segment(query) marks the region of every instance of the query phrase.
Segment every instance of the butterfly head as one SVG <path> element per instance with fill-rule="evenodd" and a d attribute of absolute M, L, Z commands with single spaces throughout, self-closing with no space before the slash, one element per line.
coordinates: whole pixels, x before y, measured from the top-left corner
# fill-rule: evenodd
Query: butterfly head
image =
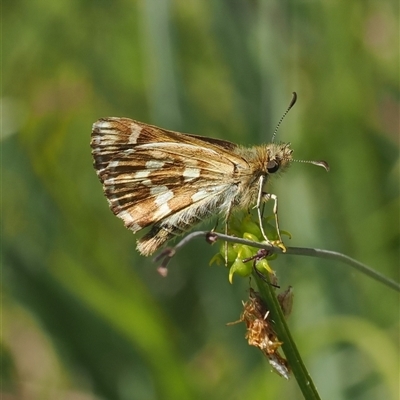
<path fill-rule="evenodd" d="M 267 158 L 265 161 L 265 169 L 268 174 L 273 174 L 284 171 L 290 164 L 292 160 L 292 155 L 293 151 L 290 146 L 290 143 L 284 143 L 276 144 L 272 143 L 272 144 L 267 145 Z"/>
<path fill-rule="evenodd" d="M 279 144 L 272 144 L 268 145 L 268 156 L 266 162 L 265 169 L 268 174 L 274 174 L 278 172 L 282 172 L 293 162 L 307 163 L 315 165 L 322 167 L 327 171 L 329 171 L 329 166 L 327 162 L 322 160 L 313 161 L 311 160 L 301 160 L 293 159 L 292 156 L 293 150 L 290 143 L 283 143 Z"/>

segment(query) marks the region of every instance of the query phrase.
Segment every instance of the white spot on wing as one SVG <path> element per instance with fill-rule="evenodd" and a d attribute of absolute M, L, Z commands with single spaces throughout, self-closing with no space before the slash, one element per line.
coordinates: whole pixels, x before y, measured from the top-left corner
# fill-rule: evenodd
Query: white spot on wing
<path fill-rule="evenodd" d="M 98 145 L 96 146 L 100 145 L 101 141 L 101 137 L 99 136 L 93 136 L 92 139 L 93 144 Z M 102 149 L 96 148 L 94 149 L 98 152 L 102 151 L 100 150 Z M 94 131 L 94 126 L 93 129 Z"/>
<path fill-rule="evenodd" d="M 171 209 L 169 207 L 167 203 L 163 203 L 154 213 L 153 216 L 154 220 L 157 220 L 162 218 L 171 213 Z"/>
<path fill-rule="evenodd" d="M 153 185 L 151 180 L 149 179 L 147 179 L 140 182 L 143 186 L 144 185 L 150 187 Z"/>
<path fill-rule="evenodd" d="M 135 123 L 132 123 L 131 126 L 131 133 L 129 136 L 128 143 L 132 144 L 136 144 L 137 142 L 137 140 L 142 130 L 142 127 L 139 125 Z"/>
<path fill-rule="evenodd" d="M 108 190 L 110 191 L 114 191 L 115 189 L 115 178 L 109 178 L 104 180 L 104 185 L 106 185 Z"/>
<path fill-rule="evenodd" d="M 168 205 L 168 201 L 174 196 L 173 192 L 165 186 L 157 186 L 150 189 L 150 193 L 153 195 L 157 195 L 154 201 L 158 208 L 153 215 L 154 220 L 160 219 L 166 216 L 171 213 L 171 209 Z"/>
<path fill-rule="evenodd" d="M 200 169 L 196 168 L 187 167 L 183 172 L 182 176 L 184 177 L 184 181 L 187 182 L 197 178 L 200 176 Z"/>
<path fill-rule="evenodd" d="M 150 194 L 153 195 L 157 195 L 162 194 L 169 191 L 167 187 L 165 186 L 155 186 L 150 189 Z"/>
<path fill-rule="evenodd" d="M 94 131 L 97 127 L 98 130 L 108 130 L 111 128 L 111 124 L 108 121 L 100 120 L 93 124 L 93 129 Z"/>
<path fill-rule="evenodd" d="M 109 168 L 116 168 L 119 164 L 119 162 L 117 161 L 111 161 L 108 165 Z"/>
<path fill-rule="evenodd" d="M 117 216 L 123 220 L 125 225 L 129 227 L 133 232 L 136 232 L 143 228 L 141 228 L 141 226 L 136 223 L 134 219 L 128 211 L 124 210 L 124 211 L 119 212 Z"/>
<path fill-rule="evenodd" d="M 115 183 L 115 178 L 108 178 L 104 180 L 104 184 L 107 185 L 114 185 Z"/>
<path fill-rule="evenodd" d="M 209 196 L 211 194 L 206 190 L 200 190 L 191 196 L 192 201 L 195 202 L 196 202 L 205 198 Z"/>
<path fill-rule="evenodd" d="M 135 179 L 139 179 L 137 180 L 147 178 L 151 172 L 152 171 L 148 171 L 144 170 L 143 171 L 139 171 L 135 173 L 133 177 Z"/>
<path fill-rule="evenodd" d="M 155 160 L 151 160 L 146 162 L 146 168 L 151 169 L 159 169 L 163 167 L 165 163 L 166 162 Z"/>
<path fill-rule="evenodd" d="M 156 197 L 155 202 L 156 204 L 160 206 L 167 202 L 174 196 L 172 191 L 170 190 L 167 191 L 167 192 L 160 194 Z"/>

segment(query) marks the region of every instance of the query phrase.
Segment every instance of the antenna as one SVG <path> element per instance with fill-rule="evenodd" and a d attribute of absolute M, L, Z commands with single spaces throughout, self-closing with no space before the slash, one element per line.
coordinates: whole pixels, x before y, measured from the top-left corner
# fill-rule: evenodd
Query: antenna
<path fill-rule="evenodd" d="M 297 93 L 295 92 L 293 92 L 291 101 L 287 109 L 282 116 L 277 125 L 273 133 L 272 138 L 272 142 L 273 144 L 278 130 L 282 122 L 290 110 L 295 104 L 297 100 Z"/>

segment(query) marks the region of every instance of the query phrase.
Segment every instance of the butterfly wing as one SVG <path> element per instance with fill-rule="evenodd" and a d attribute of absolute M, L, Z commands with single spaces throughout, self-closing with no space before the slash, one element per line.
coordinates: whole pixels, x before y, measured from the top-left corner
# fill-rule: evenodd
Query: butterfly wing
<path fill-rule="evenodd" d="M 161 221 L 153 230 L 153 236 L 160 233 L 160 229 L 169 230 L 169 234 L 178 234 L 208 216 L 228 209 L 238 187 L 234 183 L 236 171 L 248 168 L 247 162 L 233 151 L 237 146 L 231 142 L 192 135 L 188 135 L 166 130 L 126 118 L 106 118 L 98 120 L 93 126 L 91 145 L 95 167 L 112 211 L 123 220 L 126 226 L 134 232 Z"/>

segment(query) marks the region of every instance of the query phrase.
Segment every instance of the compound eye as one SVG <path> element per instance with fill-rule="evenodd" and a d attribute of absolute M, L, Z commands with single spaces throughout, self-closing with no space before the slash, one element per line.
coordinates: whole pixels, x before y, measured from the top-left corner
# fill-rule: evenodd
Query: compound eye
<path fill-rule="evenodd" d="M 272 160 L 267 163 L 267 171 L 270 173 L 275 173 L 279 168 L 279 164 L 276 160 Z"/>

